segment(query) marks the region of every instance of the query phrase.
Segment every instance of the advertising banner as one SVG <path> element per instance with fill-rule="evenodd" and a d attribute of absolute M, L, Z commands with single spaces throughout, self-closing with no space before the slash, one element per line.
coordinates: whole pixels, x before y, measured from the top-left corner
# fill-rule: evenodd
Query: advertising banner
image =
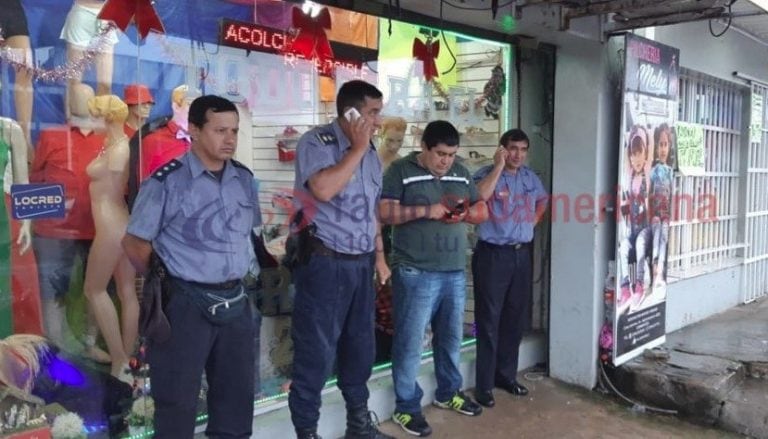
<path fill-rule="evenodd" d="M 677 160 L 675 126 L 678 109 L 678 67 L 679 53 L 677 49 L 630 34 L 625 37 L 625 70 L 619 169 L 620 214 L 617 218 L 616 285 L 613 315 L 613 339 L 612 360 L 614 365 L 621 365 L 646 349 L 663 343 L 665 338 L 666 268 L 669 226 L 673 213 L 673 200 L 674 174 Z"/>

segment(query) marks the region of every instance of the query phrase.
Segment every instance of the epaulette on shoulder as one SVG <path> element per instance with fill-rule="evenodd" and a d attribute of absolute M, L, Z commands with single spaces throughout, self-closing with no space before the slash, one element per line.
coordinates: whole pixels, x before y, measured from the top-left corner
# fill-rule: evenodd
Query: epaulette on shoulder
<path fill-rule="evenodd" d="M 321 143 L 326 146 L 331 145 L 337 144 L 337 138 L 333 132 L 327 131 L 321 131 L 316 132 L 316 136 Z"/>
<path fill-rule="evenodd" d="M 236 160 L 232 159 L 231 160 L 232 163 L 235 167 L 240 168 L 246 170 L 250 175 L 254 175 L 253 174 L 252 170 L 242 163 Z"/>
<path fill-rule="evenodd" d="M 173 172 L 183 167 L 183 165 L 179 160 L 173 159 L 160 167 L 152 174 L 152 178 L 154 178 L 162 182 Z"/>

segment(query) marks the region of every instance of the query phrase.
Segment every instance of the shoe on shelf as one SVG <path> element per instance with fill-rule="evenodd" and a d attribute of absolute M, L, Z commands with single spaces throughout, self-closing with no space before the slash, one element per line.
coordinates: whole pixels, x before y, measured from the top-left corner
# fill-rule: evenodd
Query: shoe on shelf
<path fill-rule="evenodd" d="M 495 400 L 492 391 L 485 391 L 475 390 L 475 400 L 481 405 L 489 408 L 495 406 Z"/>
<path fill-rule="evenodd" d="M 482 414 L 482 407 L 476 403 L 459 391 L 455 393 L 451 399 L 444 401 L 439 401 L 435 400 L 433 403 L 436 407 L 452 410 L 468 416 L 476 416 Z"/>
<path fill-rule="evenodd" d="M 422 414 L 418 413 L 412 414 L 395 412 L 393 415 L 393 422 L 400 426 L 405 432 L 414 436 L 423 437 L 429 436 L 433 431 Z"/>
<path fill-rule="evenodd" d="M 502 380 L 496 380 L 496 387 L 505 390 L 510 393 L 514 395 L 521 396 L 526 396 L 529 392 L 527 388 L 516 381 Z"/>

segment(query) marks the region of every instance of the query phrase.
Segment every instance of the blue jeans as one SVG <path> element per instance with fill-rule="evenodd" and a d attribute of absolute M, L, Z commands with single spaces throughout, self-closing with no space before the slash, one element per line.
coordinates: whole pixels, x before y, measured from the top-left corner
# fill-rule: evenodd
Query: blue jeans
<path fill-rule="evenodd" d="M 393 374 L 397 412 L 413 414 L 421 412 L 421 400 L 423 392 L 416 380 L 420 365 L 424 336 L 427 326 L 431 323 L 433 334 L 433 354 L 437 388 L 435 397 L 439 401 L 448 401 L 462 386 L 462 377 L 459 371 L 459 361 L 466 293 L 465 271 L 449 271 L 445 272 L 425 271 L 409 266 L 400 265 L 393 272 L 394 323 L 395 327 L 392 352 Z"/>

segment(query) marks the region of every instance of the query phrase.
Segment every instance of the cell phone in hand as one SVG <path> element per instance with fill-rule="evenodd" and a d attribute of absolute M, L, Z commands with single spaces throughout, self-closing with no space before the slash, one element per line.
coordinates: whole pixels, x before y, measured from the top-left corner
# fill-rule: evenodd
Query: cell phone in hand
<path fill-rule="evenodd" d="M 458 217 L 464 213 L 466 209 L 466 206 L 463 200 L 460 200 L 447 215 L 448 218 Z"/>
<path fill-rule="evenodd" d="M 344 117 L 350 122 L 352 122 L 361 117 L 361 115 L 357 109 L 353 107 L 350 107 L 349 109 L 344 112 Z"/>

